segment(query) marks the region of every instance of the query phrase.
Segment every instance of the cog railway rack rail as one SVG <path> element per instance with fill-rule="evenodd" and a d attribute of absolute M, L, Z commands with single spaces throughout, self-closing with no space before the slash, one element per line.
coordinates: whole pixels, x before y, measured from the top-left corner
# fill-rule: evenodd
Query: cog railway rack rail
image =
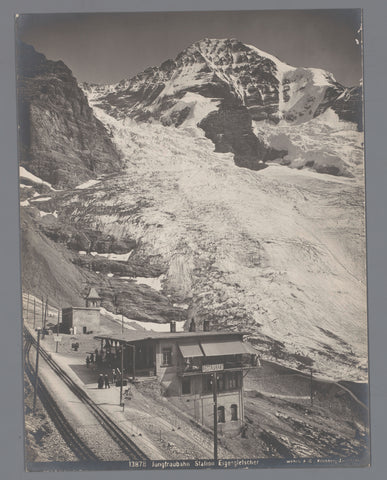
<path fill-rule="evenodd" d="M 90 398 L 68 375 L 51 357 L 41 346 L 40 349 L 40 354 L 49 366 L 68 387 L 82 402 L 98 420 L 100 424 L 112 439 L 131 460 L 147 460 L 149 459 L 145 454 L 127 435 L 101 408 L 93 402 Z M 62 435 L 74 449 L 74 453 L 82 460 L 99 460 L 97 456 L 85 445 L 67 421 L 54 400 L 40 380 L 39 385 L 39 390 L 40 397 L 50 416 Z M 29 360 L 29 353 L 31 346 L 37 347 L 37 342 L 25 326 L 24 333 L 26 341 L 25 353 L 26 355 L 26 371 L 31 380 L 34 374 L 32 366 Z"/>

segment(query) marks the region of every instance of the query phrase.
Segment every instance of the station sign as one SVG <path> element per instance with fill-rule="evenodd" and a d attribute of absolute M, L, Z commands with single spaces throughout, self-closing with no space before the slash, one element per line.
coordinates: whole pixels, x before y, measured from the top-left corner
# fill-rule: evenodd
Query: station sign
<path fill-rule="evenodd" d="M 54 341 L 55 342 L 61 342 L 62 338 L 61 336 L 55 336 L 53 337 Z"/>
<path fill-rule="evenodd" d="M 220 371 L 224 370 L 224 365 L 222 364 L 206 364 L 202 365 L 202 372 L 209 372 Z"/>

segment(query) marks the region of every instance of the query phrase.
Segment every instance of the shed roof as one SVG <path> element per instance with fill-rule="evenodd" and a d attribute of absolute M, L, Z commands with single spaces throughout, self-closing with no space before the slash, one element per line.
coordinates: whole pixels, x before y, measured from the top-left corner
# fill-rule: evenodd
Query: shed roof
<path fill-rule="evenodd" d="M 232 355 L 252 353 L 245 348 L 245 343 L 240 340 L 229 340 L 217 341 L 212 340 L 212 341 L 201 341 L 201 347 L 206 357 L 217 356 Z"/>
<path fill-rule="evenodd" d="M 202 351 L 198 342 L 191 342 L 191 343 L 184 345 L 186 344 L 178 344 L 179 349 L 183 357 L 186 358 L 203 357 L 203 351 Z"/>

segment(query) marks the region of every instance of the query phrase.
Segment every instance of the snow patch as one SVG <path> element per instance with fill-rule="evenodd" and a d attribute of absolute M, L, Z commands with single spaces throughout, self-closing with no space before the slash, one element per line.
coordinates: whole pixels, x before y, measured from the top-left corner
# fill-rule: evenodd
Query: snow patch
<path fill-rule="evenodd" d="M 55 217 L 55 218 L 59 218 L 58 217 L 57 211 L 51 212 L 46 212 L 39 210 L 39 213 L 40 217 L 44 217 L 48 215 L 51 215 Z"/>
<path fill-rule="evenodd" d="M 128 324 L 128 322 L 132 322 L 133 321 L 127 318 L 128 317 L 123 316 L 120 314 L 114 314 L 111 312 L 102 307 L 100 309 L 100 313 L 103 315 L 108 317 L 117 323 L 122 324 L 123 324 L 126 329 L 132 330 L 136 330 L 136 329 Z"/>
<path fill-rule="evenodd" d="M 86 182 L 79 185 L 74 188 L 79 189 L 86 189 L 91 187 L 95 185 L 100 183 L 100 180 L 96 180 L 92 179 Z"/>
<path fill-rule="evenodd" d="M 162 290 L 162 286 L 161 284 L 163 280 L 165 277 L 165 275 L 162 275 L 158 277 L 133 277 L 133 279 L 137 284 L 146 285 L 157 291 L 161 291 Z"/>
<path fill-rule="evenodd" d="M 187 92 L 182 98 L 179 102 L 178 102 L 171 108 L 164 113 L 162 118 L 166 119 L 172 114 L 176 112 L 182 111 L 185 107 L 190 107 L 191 111 L 186 120 L 179 126 L 182 127 L 195 126 L 204 118 L 211 112 L 216 110 L 219 105 L 220 101 L 219 99 L 211 98 L 207 98 L 195 93 Z"/>
<path fill-rule="evenodd" d="M 313 80 L 315 85 L 317 86 L 321 86 L 323 87 L 331 85 L 332 83 L 336 81 L 332 74 L 324 70 L 316 68 L 307 68 L 312 72 L 313 76 Z"/>
<path fill-rule="evenodd" d="M 175 303 L 174 302 L 173 307 L 178 308 L 180 308 L 186 310 L 189 308 L 189 305 L 185 303 Z"/>
<path fill-rule="evenodd" d="M 162 282 L 165 278 L 165 274 L 158 277 L 141 277 L 121 276 L 117 277 L 122 280 L 126 280 L 133 281 L 137 284 L 140 285 L 146 285 L 155 290 L 159 292 L 162 290 Z"/>
<path fill-rule="evenodd" d="M 127 317 L 120 314 L 114 314 L 104 308 L 100 308 L 101 314 L 108 317 L 120 325 L 123 324 L 126 329 L 133 330 L 139 330 L 133 326 L 133 324 L 143 329 L 148 331 L 161 332 L 170 332 L 170 324 L 168 323 L 161 324 L 154 322 L 148 322 L 131 319 Z M 184 331 L 184 321 L 176 321 L 176 331 L 180 332 Z"/>
<path fill-rule="evenodd" d="M 135 323 L 139 326 L 146 330 L 150 331 L 159 332 L 170 332 L 170 324 L 168 323 L 161 324 L 154 322 L 147 322 L 135 320 L 130 320 L 130 321 Z M 183 332 L 184 330 L 184 321 L 176 321 L 176 332 Z"/>
<path fill-rule="evenodd" d="M 103 253 L 91 252 L 91 255 L 96 256 L 107 258 L 109 260 L 111 260 L 123 262 L 127 262 L 131 255 L 133 251 L 134 250 L 131 251 L 123 254 L 109 253 Z"/>
<path fill-rule="evenodd" d="M 51 200 L 51 197 L 42 197 L 38 198 L 35 198 L 30 201 L 37 202 L 43 202 Z"/>
<path fill-rule="evenodd" d="M 23 200 L 25 201 L 20 202 L 20 206 L 26 207 L 24 206 L 30 206 L 30 204 L 28 200 Z"/>
<path fill-rule="evenodd" d="M 19 174 L 20 178 L 23 178 L 28 179 L 33 182 L 38 184 L 42 184 L 48 186 L 51 190 L 56 191 L 52 186 L 51 184 L 45 181 L 28 171 L 23 167 L 19 167 Z"/>

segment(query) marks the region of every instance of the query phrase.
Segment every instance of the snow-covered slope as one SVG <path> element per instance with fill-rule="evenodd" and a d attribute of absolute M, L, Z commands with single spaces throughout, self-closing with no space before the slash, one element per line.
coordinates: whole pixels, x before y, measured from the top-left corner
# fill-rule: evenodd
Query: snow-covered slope
<path fill-rule="evenodd" d="M 330 107 L 321 115 L 307 122 L 294 126 L 285 121 L 274 124 L 266 121 L 262 122 L 254 122 L 254 131 L 257 136 L 264 140 L 265 144 L 270 146 L 277 150 L 287 152 L 281 158 L 273 159 L 277 163 L 299 169 L 306 168 L 312 169 L 319 173 L 325 173 L 350 177 L 364 178 L 364 137 L 363 132 L 359 132 L 354 123 L 341 120 Z"/>
<path fill-rule="evenodd" d="M 291 169 L 274 164 L 259 172 L 236 167 L 230 154 L 214 153 L 211 143 L 197 127 L 166 127 L 159 124 L 139 123 L 129 118 L 116 120 L 94 104 L 94 112 L 110 132 L 126 160 L 126 173 L 103 181 L 90 191 L 81 191 L 67 200 L 66 211 L 74 223 L 108 232 L 118 237 L 130 236 L 138 241 L 138 248 L 132 257 L 161 257 L 166 267 L 163 289 L 176 301 L 190 304 L 189 314 L 194 315 L 199 323 L 205 318 L 210 319 L 215 327 L 235 328 L 250 331 L 252 339 L 265 355 L 293 365 L 310 365 L 325 376 L 363 379 L 366 371 L 366 300 L 363 178 L 349 179 Z M 353 148 L 351 135 L 340 138 L 340 129 L 332 130 L 331 150 L 335 152 L 335 146 Z M 309 142 L 315 137 L 311 126 Z"/>

